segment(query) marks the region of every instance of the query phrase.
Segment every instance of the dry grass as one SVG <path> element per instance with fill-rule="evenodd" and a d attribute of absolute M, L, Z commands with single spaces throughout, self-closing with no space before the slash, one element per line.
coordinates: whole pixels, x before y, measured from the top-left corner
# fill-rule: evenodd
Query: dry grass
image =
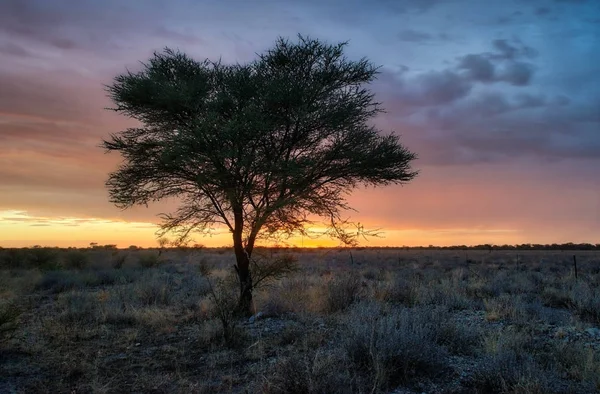
<path fill-rule="evenodd" d="M 600 252 L 520 251 L 464 251 L 369 249 L 342 249 L 292 250 L 301 269 L 255 293 L 256 308 L 263 313 L 253 324 L 224 313 L 230 299 L 227 286 L 234 256 L 226 249 L 170 250 L 158 255 L 157 251 L 65 250 L 39 248 L 24 250 L 0 250 L 0 392 L 87 392 L 212 393 L 216 392 L 297 393 L 349 392 L 532 393 L 590 393 L 600 391 Z M 578 255 L 578 280 L 572 275 L 572 254 Z M 290 250 L 262 251 L 283 258 Z M 211 283 L 200 273 L 211 266 Z"/>

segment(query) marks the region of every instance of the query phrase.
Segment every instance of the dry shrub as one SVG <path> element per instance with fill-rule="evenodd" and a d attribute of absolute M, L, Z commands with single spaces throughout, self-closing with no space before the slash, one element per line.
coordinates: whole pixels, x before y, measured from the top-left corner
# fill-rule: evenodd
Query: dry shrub
<path fill-rule="evenodd" d="M 288 394 L 295 393 L 299 394 L 310 393 L 352 393 L 352 380 L 349 371 L 342 367 L 348 363 L 346 355 L 338 350 L 328 351 L 321 349 L 314 351 L 304 350 L 308 351 L 296 353 L 292 356 L 279 359 L 271 370 L 271 375 L 263 386 L 263 392 L 267 394 Z"/>
<path fill-rule="evenodd" d="M 351 273 L 343 274 L 329 281 L 326 286 L 325 303 L 325 311 L 331 313 L 345 310 L 358 300 L 361 294 L 362 286 L 361 278 L 354 272 Z"/>
<path fill-rule="evenodd" d="M 281 281 L 275 286 L 270 287 L 266 293 L 266 299 L 262 304 L 262 312 L 267 316 L 281 316 L 291 312 L 296 313 L 306 311 L 310 302 L 309 283 L 306 276 L 295 278 L 288 278 Z"/>
<path fill-rule="evenodd" d="M 340 335 L 343 347 L 353 364 L 355 373 L 360 377 L 361 385 L 365 389 L 376 391 L 389 389 L 418 376 L 433 375 L 445 367 L 446 350 L 437 343 L 440 325 L 437 317 L 438 313 L 435 309 L 427 307 L 419 308 L 408 308 L 386 307 L 376 303 L 363 302 L 352 307 L 345 319 L 345 323 Z"/>
<path fill-rule="evenodd" d="M 63 255 L 63 266 L 68 269 L 81 269 L 85 267 L 89 264 L 90 260 L 89 255 L 81 250 L 70 250 Z"/>
<path fill-rule="evenodd" d="M 158 266 L 160 263 L 159 255 L 157 253 L 153 252 L 142 252 L 141 254 L 140 252 L 138 259 L 138 263 L 144 268 L 152 268 Z"/>
<path fill-rule="evenodd" d="M 551 392 L 547 376 L 530 355 L 526 354 L 519 354 L 511 350 L 502 350 L 498 352 L 484 357 L 479 361 L 471 378 L 470 385 L 479 392 L 486 393 L 518 393 L 543 394 Z"/>
<path fill-rule="evenodd" d="M 19 325 L 19 318 L 22 312 L 21 310 L 14 301 L 7 301 L 9 300 L 0 302 L 0 343 L 10 339 L 12 335 Z"/>

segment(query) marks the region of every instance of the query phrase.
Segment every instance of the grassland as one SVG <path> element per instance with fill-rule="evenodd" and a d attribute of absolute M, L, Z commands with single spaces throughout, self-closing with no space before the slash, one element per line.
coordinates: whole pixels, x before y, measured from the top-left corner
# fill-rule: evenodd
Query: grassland
<path fill-rule="evenodd" d="M 0 392 L 102 393 L 121 392 L 156 393 L 354 393 L 591 393 L 600 391 L 600 251 L 489 251 L 374 249 L 338 249 L 294 250 L 300 270 L 254 293 L 258 315 L 250 321 L 225 313 L 235 300 L 236 285 L 229 286 L 234 258 L 227 249 L 169 250 L 161 254 L 156 250 L 62 250 L 38 248 L 0 251 Z M 262 249 L 266 260 L 291 251 Z M 572 256 L 577 255 L 578 276 L 573 275 Z"/>

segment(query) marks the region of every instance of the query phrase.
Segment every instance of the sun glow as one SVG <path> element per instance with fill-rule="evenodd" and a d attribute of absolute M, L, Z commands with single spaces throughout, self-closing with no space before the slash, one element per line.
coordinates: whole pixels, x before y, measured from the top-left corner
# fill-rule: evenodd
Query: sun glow
<path fill-rule="evenodd" d="M 156 223 L 142 222 L 131 222 L 101 218 L 49 217 L 32 215 L 25 211 L 9 210 L 0 212 L 0 247 L 26 247 L 34 245 L 68 247 L 85 247 L 94 242 L 100 244 L 113 244 L 123 248 L 133 245 L 144 247 L 157 247 Z M 511 244 L 521 242 L 525 236 L 520 232 L 510 229 L 462 229 L 458 228 L 434 229 L 399 229 L 383 229 L 379 236 L 359 240 L 361 246 L 412 246 L 472 244 L 501 243 Z M 286 246 L 310 248 L 319 247 L 333 247 L 340 246 L 340 242 L 322 235 L 327 231 L 325 227 L 314 226 L 307 229 L 309 236 L 298 235 L 286 239 L 263 241 L 258 244 L 266 246 Z M 211 247 L 227 246 L 232 244 L 231 236 L 226 229 L 221 229 L 208 236 L 198 236 L 191 242 Z M 367 228 L 377 228 L 377 226 L 367 226 Z"/>

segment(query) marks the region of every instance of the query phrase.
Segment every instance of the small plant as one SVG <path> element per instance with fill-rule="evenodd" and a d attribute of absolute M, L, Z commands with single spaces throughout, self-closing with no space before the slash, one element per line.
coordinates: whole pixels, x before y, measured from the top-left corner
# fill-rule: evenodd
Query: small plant
<path fill-rule="evenodd" d="M 238 285 L 237 278 L 233 271 L 224 278 L 218 278 L 213 276 L 211 272 L 205 264 L 200 264 L 200 271 L 206 280 L 209 288 L 208 295 L 213 304 L 213 312 L 221 323 L 223 339 L 226 345 L 231 347 L 240 344 L 243 335 L 240 330 L 238 323 L 239 318 L 238 313 L 238 307 L 239 295 L 237 291 Z"/>
<path fill-rule="evenodd" d="M 12 334 L 16 329 L 18 325 L 19 318 L 22 312 L 18 306 L 14 302 L 10 301 L 0 303 L 0 343 L 10 339 Z"/>

